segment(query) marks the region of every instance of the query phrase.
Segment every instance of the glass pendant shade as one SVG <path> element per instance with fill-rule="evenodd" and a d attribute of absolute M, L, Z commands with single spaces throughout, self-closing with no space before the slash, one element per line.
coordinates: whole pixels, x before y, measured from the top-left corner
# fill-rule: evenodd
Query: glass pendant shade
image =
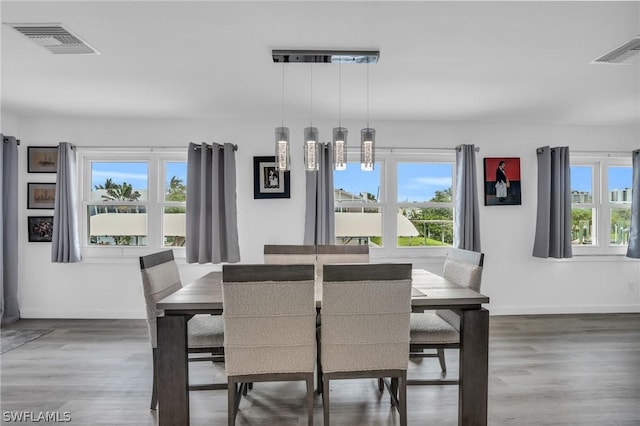
<path fill-rule="evenodd" d="M 318 129 L 314 127 L 308 127 L 304 129 L 304 136 L 305 140 L 304 149 L 304 160 L 305 170 L 310 172 L 317 171 L 319 166 L 318 161 L 319 136 Z"/>
<path fill-rule="evenodd" d="M 375 129 L 371 128 L 365 128 L 361 130 L 361 171 L 373 171 L 375 164 Z"/>
<path fill-rule="evenodd" d="M 289 135 L 289 128 L 285 127 L 277 127 L 275 130 L 275 145 L 276 167 L 277 171 L 289 171 L 290 169 Z"/>
<path fill-rule="evenodd" d="M 333 161 L 334 169 L 340 171 L 346 170 L 347 166 L 346 154 L 347 140 L 348 130 L 343 127 L 337 127 L 333 129 L 333 150 L 334 156 Z"/>

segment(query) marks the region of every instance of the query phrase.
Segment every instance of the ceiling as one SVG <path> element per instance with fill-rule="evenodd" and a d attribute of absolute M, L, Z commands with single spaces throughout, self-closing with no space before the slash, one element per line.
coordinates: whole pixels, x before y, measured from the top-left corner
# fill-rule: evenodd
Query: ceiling
<path fill-rule="evenodd" d="M 1 1 L 0 8 L 2 23 L 61 23 L 100 51 L 101 55 L 54 55 L 8 26 L 2 25 L 2 110 L 21 116 L 99 118 L 261 119 L 282 120 L 282 84 L 284 71 L 284 119 L 336 119 L 339 103 L 338 78 L 340 67 L 334 64 L 315 64 L 312 73 L 310 64 L 275 64 L 271 57 L 271 49 L 377 49 L 381 51 L 379 64 L 342 64 L 341 114 L 344 121 L 366 119 L 366 71 L 370 73 L 369 107 L 371 120 L 398 120 L 613 125 L 637 126 L 640 120 L 640 77 L 638 54 L 629 65 L 593 65 L 590 61 L 640 34 L 640 2 L 417 2 L 335 2 L 99 1 Z"/>

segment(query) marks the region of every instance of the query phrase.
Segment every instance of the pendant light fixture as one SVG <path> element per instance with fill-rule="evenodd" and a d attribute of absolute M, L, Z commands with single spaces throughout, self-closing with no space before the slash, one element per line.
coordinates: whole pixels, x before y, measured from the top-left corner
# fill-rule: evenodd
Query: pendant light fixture
<path fill-rule="evenodd" d="M 338 109 L 338 127 L 333 128 L 333 149 L 334 155 L 333 162 L 334 170 L 342 171 L 347 169 L 346 157 L 347 137 L 348 132 L 347 129 L 341 126 L 341 67 L 342 63 L 340 61 L 339 66 L 338 92 L 339 96 Z"/>
<path fill-rule="evenodd" d="M 272 50 L 272 56 L 273 62 L 283 64 L 282 101 L 282 115 L 284 116 L 284 64 L 299 63 L 309 63 L 311 67 L 310 73 L 311 77 L 310 126 L 304 129 L 304 145 L 303 149 L 305 170 L 310 172 L 319 170 L 318 156 L 320 147 L 318 129 L 313 126 L 313 63 L 342 64 L 367 64 L 367 87 L 366 91 L 367 115 L 367 127 L 361 130 L 361 169 L 367 171 L 374 171 L 375 161 L 375 130 L 369 127 L 369 65 L 377 63 L 380 55 L 380 50 Z M 339 84 L 338 127 L 333 128 L 333 161 L 335 170 L 345 170 L 347 166 L 346 154 L 347 148 L 347 129 L 341 126 L 341 68 L 339 68 Z M 278 170 L 290 170 L 289 143 L 289 129 L 284 126 L 284 118 L 282 127 L 276 127 L 276 161 Z"/>
<path fill-rule="evenodd" d="M 311 63 L 310 68 L 310 127 L 304 128 L 304 160 L 305 170 L 308 172 L 313 172 L 318 170 L 318 158 L 319 138 L 318 129 L 314 127 L 312 122 L 313 112 L 313 63 Z"/>
<path fill-rule="evenodd" d="M 375 129 L 371 128 L 369 124 L 369 64 L 367 61 L 366 69 L 367 73 L 366 78 L 366 93 L 367 123 L 367 127 L 361 130 L 361 171 L 373 171 L 375 166 Z"/>
<path fill-rule="evenodd" d="M 289 135 L 289 128 L 284 126 L 284 89 L 285 85 L 284 72 L 284 62 L 282 65 L 282 88 L 281 109 L 282 127 L 276 127 L 275 132 L 275 146 L 276 168 L 279 171 L 290 171 Z"/>

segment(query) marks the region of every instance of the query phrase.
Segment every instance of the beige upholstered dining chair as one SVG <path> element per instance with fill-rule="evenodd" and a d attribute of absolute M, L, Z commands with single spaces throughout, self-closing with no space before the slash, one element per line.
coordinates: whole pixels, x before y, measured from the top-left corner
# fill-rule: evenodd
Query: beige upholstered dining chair
<path fill-rule="evenodd" d="M 182 287 L 178 269 L 174 259 L 172 249 L 147 255 L 139 258 L 146 309 L 147 321 L 149 336 L 152 348 L 153 364 L 153 379 L 151 405 L 151 409 L 156 409 L 157 403 L 157 318 L 163 315 L 163 311 L 156 309 L 156 303 L 167 296 L 173 293 Z M 190 358 L 190 361 L 224 361 L 223 338 L 224 327 L 222 316 L 200 315 L 195 315 L 187 322 L 188 336 L 188 353 L 207 353 L 213 356 Z M 226 389 L 226 382 L 208 385 L 193 385 L 188 389 L 195 390 Z"/>
<path fill-rule="evenodd" d="M 323 275 L 323 265 L 327 264 L 346 263 L 369 263 L 369 245 L 317 245 L 317 253 L 316 268 L 319 281 L 322 281 Z"/>
<path fill-rule="evenodd" d="M 329 381 L 336 379 L 363 378 L 392 378 L 389 387 L 392 403 L 399 412 L 401 426 L 407 425 L 406 394 L 406 373 L 409 357 L 409 329 L 411 306 L 411 264 L 326 264 L 323 269 L 322 324 L 320 334 L 320 353 L 323 387 L 324 425 L 330 425 Z"/>
<path fill-rule="evenodd" d="M 459 314 L 451 310 L 438 310 L 434 312 L 411 313 L 411 357 L 438 357 L 442 372 L 446 374 L 446 364 L 444 350 L 448 348 L 460 348 L 459 332 L 460 328 L 460 319 Z M 484 258 L 484 254 L 467 250 L 452 248 L 445 260 L 442 276 L 455 283 L 472 289 L 479 292 L 481 288 L 481 282 Z M 460 380 L 445 380 L 441 379 L 429 380 L 410 379 L 407 384 L 412 385 L 449 384 L 458 384 Z M 430 349 L 435 349 L 437 353 L 424 352 Z"/>
<path fill-rule="evenodd" d="M 234 425 L 241 398 L 248 383 L 276 381 L 306 381 L 307 389 L 306 395 L 308 424 L 313 426 L 313 387 L 316 353 L 316 309 L 314 283 L 314 265 L 239 265 L 223 265 L 223 297 L 225 326 L 225 363 L 228 385 L 228 425 Z"/>
<path fill-rule="evenodd" d="M 313 245 L 264 245 L 264 264 L 315 264 L 316 260 L 316 247 Z"/>

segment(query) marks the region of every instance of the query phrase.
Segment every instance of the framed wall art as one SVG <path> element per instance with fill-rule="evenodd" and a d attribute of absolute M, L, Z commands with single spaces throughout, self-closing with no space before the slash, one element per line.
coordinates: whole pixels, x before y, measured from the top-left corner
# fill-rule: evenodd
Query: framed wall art
<path fill-rule="evenodd" d="M 495 157 L 491 158 L 484 158 L 484 184 L 485 206 L 508 205 L 521 205 L 521 183 L 520 158 L 514 157 Z"/>
<path fill-rule="evenodd" d="M 55 183 L 27 183 L 27 209 L 54 209 L 55 195 Z"/>
<path fill-rule="evenodd" d="M 275 156 L 261 156 L 259 157 L 254 157 L 253 165 L 254 167 L 254 199 L 277 198 L 290 198 L 290 171 L 283 172 L 276 170 Z"/>
<path fill-rule="evenodd" d="M 52 242 L 53 220 L 53 216 L 28 216 L 28 242 Z"/>
<path fill-rule="evenodd" d="M 58 155 L 56 146 L 48 147 L 31 146 L 27 148 L 28 154 L 28 173 L 57 173 L 57 163 Z"/>

